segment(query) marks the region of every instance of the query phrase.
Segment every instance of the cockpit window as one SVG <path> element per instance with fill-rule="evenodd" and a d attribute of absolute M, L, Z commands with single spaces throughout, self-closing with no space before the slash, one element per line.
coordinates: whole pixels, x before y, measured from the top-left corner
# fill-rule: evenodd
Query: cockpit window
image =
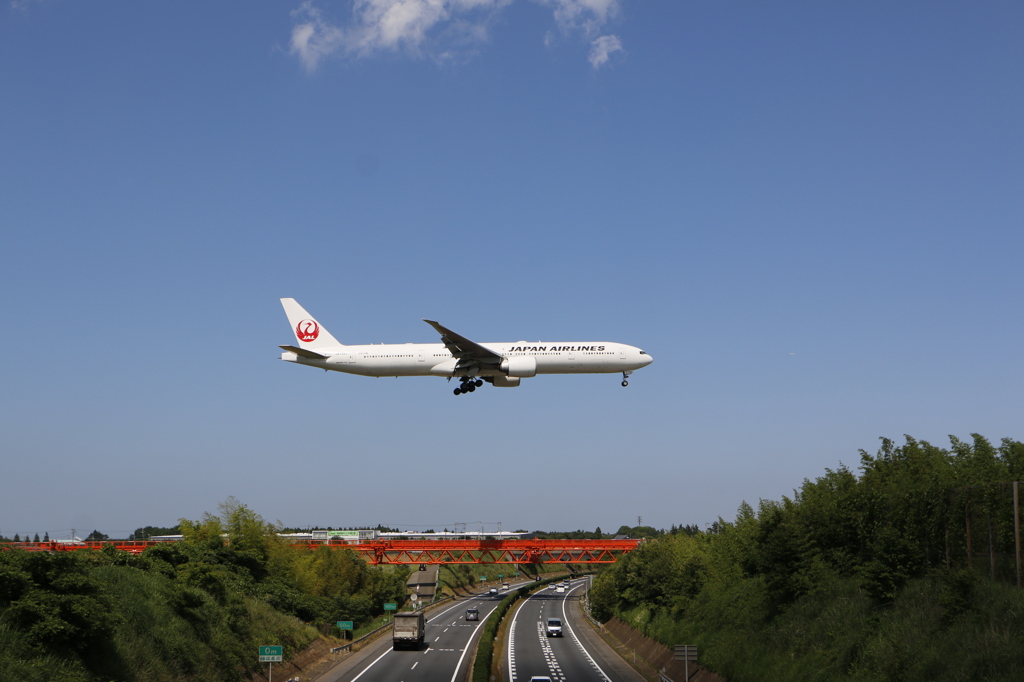
<path fill-rule="evenodd" d="M 645 355 L 646 355 L 646 352 L 642 350 L 639 350 L 640 354 Z"/>

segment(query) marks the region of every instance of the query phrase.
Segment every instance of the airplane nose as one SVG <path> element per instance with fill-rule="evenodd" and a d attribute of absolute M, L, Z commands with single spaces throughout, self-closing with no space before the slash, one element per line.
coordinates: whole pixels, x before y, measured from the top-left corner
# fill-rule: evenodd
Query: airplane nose
<path fill-rule="evenodd" d="M 643 362 L 643 366 L 647 366 L 653 362 L 653 358 L 649 354 L 643 353 L 641 356 L 641 361 Z"/>

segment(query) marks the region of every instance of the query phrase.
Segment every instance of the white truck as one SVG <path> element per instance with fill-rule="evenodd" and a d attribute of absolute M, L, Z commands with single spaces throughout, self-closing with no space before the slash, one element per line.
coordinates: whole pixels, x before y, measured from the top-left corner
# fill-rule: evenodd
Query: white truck
<path fill-rule="evenodd" d="M 425 636 L 425 615 L 421 612 L 405 612 L 394 614 L 393 641 L 393 649 L 408 648 L 418 649 L 422 646 Z"/>

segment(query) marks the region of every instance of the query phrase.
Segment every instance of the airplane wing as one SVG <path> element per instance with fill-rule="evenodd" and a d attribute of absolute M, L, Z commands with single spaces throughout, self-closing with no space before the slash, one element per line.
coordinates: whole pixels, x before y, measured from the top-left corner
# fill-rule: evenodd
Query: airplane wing
<path fill-rule="evenodd" d="M 500 364 L 505 357 L 472 341 L 448 329 L 437 322 L 423 319 L 441 335 L 442 342 L 455 358 L 462 361 L 481 364 L 496 365 Z"/>

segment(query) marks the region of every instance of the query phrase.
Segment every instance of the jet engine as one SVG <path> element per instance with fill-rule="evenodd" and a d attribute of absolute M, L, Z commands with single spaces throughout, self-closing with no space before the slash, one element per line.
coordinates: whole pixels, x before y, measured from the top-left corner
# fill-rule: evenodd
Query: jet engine
<path fill-rule="evenodd" d="M 500 367 L 501 371 L 511 377 L 534 377 L 536 374 L 536 358 L 531 356 L 516 356 L 503 359 Z"/>

